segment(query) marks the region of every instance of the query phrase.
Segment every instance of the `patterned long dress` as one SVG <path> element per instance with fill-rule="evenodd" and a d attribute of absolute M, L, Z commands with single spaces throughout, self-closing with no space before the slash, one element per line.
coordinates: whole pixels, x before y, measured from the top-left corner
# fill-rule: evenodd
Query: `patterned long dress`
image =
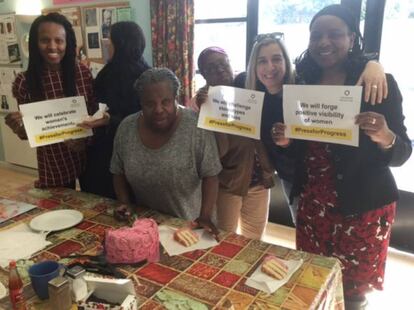
<path fill-rule="evenodd" d="M 307 169 L 308 181 L 300 197 L 297 219 L 296 239 L 297 249 L 326 256 L 332 256 L 338 258 L 342 264 L 344 291 L 345 296 L 362 296 L 372 288 L 382 290 L 387 251 L 389 243 L 391 228 L 395 215 L 395 202 L 377 209 L 359 214 L 348 216 L 341 215 L 337 199 L 337 193 L 335 187 L 335 173 L 331 158 L 331 152 L 328 144 L 313 142 L 308 142 L 307 154 L 305 156 L 305 165 Z"/>

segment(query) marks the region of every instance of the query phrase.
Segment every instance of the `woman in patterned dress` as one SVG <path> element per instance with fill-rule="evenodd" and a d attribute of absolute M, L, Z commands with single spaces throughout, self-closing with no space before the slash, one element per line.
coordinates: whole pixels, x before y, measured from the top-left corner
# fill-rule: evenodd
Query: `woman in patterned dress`
<path fill-rule="evenodd" d="M 362 102 L 361 108 L 362 112 L 357 116 L 356 121 L 360 128 L 359 147 L 297 140 L 291 141 L 284 137 L 284 125 L 279 123 L 274 126 L 273 135 L 274 142 L 281 147 L 286 147 L 296 155 L 296 169 L 291 198 L 300 195 L 297 219 L 296 240 L 298 249 L 326 256 L 336 256 L 343 264 L 343 278 L 346 309 L 363 309 L 366 304 L 365 294 L 372 288 L 382 289 L 386 258 L 392 224 L 394 220 L 398 190 L 389 167 L 402 165 L 410 156 L 412 149 L 403 121 L 402 106 L 402 98 L 396 82 L 392 76 L 387 73 L 388 96 L 381 105 L 372 106 Z M 310 39 L 307 51 L 301 56 L 296 66 L 298 76 L 307 84 L 336 85 L 353 85 L 362 71 L 362 40 L 357 21 L 347 9 L 340 5 L 332 5 L 323 9 L 315 15 L 310 24 Z M 377 91 L 377 85 L 371 85 L 371 91 Z"/>

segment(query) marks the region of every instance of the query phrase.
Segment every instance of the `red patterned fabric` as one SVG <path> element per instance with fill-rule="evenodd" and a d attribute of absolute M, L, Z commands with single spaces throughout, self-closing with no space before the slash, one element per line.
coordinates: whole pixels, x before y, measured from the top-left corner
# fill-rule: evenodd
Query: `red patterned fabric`
<path fill-rule="evenodd" d="M 193 61 L 194 51 L 194 0 L 150 0 L 151 10 L 151 23 L 152 37 L 153 67 L 166 67 L 172 70 L 177 76 L 181 82 L 182 90 L 180 97 L 180 103 L 185 105 L 189 102 L 193 95 L 193 83 L 194 65 Z"/>
<path fill-rule="evenodd" d="M 86 160 L 86 152 L 72 152 L 63 142 L 50 145 L 37 147 L 37 153 L 39 180 L 35 182 L 35 186 L 43 188 L 48 187 L 67 186 L 76 180 L 85 168 Z M 76 70 L 76 85 L 78 96 L 84 96 L 87 104 L 88 112 L 91 114 L 96 108 L 96 103 L 94 98 L 92 85 L 93 81 L 91 74 L 88 68 L 82 64 L 78 64 Z M 45 70 L 41 76 L 45 100 L 61 98 L 65 97 L 63 90 L 62 75 L 60 71 L 53 71 Z M 16 78 L 13 84 L 13 93 L 19 105 L 32 102 L 31 98 L 27 88 L 25 73 L 20 73 Z"/>
<path fill-rule="evenodd" d="M 305 158 L 308 176 L 308 181 L 301 195 L 297 218 L 296 240 L 298 249 L 320 255 L 337 257 L 342 262 L 344 289 L 345 296 L 360 296 L 365 294 L 369 289 L 374 288 L 381 290 L 383 285 L 386 257 L 390 238 L 391 226 L 394 221 L 396 204 L 392 203 L 381 208 L 360 214 L 346 217 L 338 212 L 337 194 L 335 190 L 334 181 L 335 172 L 330 156 L 329 145 L 320 143 L 309 142 L 307 154 Z"/>

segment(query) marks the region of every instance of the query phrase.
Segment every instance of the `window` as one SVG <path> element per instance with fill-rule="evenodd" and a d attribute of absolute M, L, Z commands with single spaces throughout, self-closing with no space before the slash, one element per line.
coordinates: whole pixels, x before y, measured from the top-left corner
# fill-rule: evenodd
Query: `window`
<path fill-rule="evenodd" d="M 194 53 L 195 61 L 203 49 L 209 46 L 220 46 L 228 52 L 232 67 L 235 73 L 245 71 L 246 67 L 246 60 L 254 37 L 257 33 L 284 32 L 285 41 L 293 61 L 298 56 L 306 49 L 308 38 L 308 25 L 313 15 L 324 6 L 334 3 L 340 3 L 340 0 L 320 0 L 316 1 L 300 0 L 225 0 L 195 0 L 195 42 Z M 197 73 L 195 79 L 197 89 L 204 84 L 203 78 Z M 258 17 L 253 15 L 258 11 Z"/>
<path fill-rule="evenodd" d="M 401 1 L 397 0 L 318 0 L 312 1 L 302 0 L 195 0 L 195 14 L 196 18 L 195 35 L 195 60 L 204 47 L 216 45 L 224 48 L 229 54 L 235 72 L 245 71 L 246 61 L 254 36 L 259 33 L 283 32 L 286 45 L 289 51 L 292 62 L 306 49 L 309 37 L 309 23 L 314 14 L 327 5 L 341 3 L 349 7 L 361 20 L 360 27 L 365 39 L 367 53 L 380 53 L 380 60 L 386 71 L 392 73 L 397 81 L 404 99 L 403 106 L 408 135 L 414 139 L 414 107 L 412 103 L 414 99 L 414 88 L 410 79 L 412 70 L 408 68 L 414 51 L 414 41 L 404 36 L 395 35 L 399 29 L 414 29 L 414 0 Z M 406 171 L 414 171 L 414 154 L 409 161 L 401 168 L 393 168 L 393 173 L 397 181 L 398 187 L 403 190 L 414 192 L 414 183 L 409 180 L 410 173 Z M 197 73 L 196 80 L 196 87 L 204 85 L 204 79 Z M 386 3 L 383 24 L 382 19 L 384 3 Z"/>
<path fill-rule="evenodd" d="M 412 55 L 414 55 L 414 41 L 406 37 L 406 35 L 398 35 L 396 32 L 408 33 L 408 29 L 414 29 L 414 0 L 405 1 L 387 0 L 385 8 L 381 46 L 380 61 L 384 66 L 385 70 L 393 75 L 397 82 L 403 97 L 403 110 L 405 117 L 405 123 L 408 132 L 408 136 L 412 139 L 414 138 L 414 85 L 412 82 L 412 68 L 410 71 L 410 62 L 412 67 Z M 393 168 L 393 173 L 396 179 L 399 189 L 414 192 L 414 184 L 411 179 L 412 172 L 414 171 L 414 156 L 412 156 L 401 168 Z"/>
<path fill-rule="evenodd" d="M 331 4 L 340 3 L 340 0 L 321 0 L 317 1 L 299 0 L 282 0 L 278 1 L 270 0 L 259 0 L 259 12 L 258 27 L 259 33 L 282 32 L 284 33 L 284 41 L 288 50 L 292 61 L 302 53 L 307 47 L 309 36 L 309 24 L 314 14 L 324 7 Z"/>
<path fill-rule="evenodd" d="M 219 46 L 226 50 L 229 55 L 233 71 L 238 72 L 245 71 L 246 48 L 247 0 L 195 0 L 195 40 L 194 53 L 195 63 L 201 51 L 205 48 L 211 46 Z M 196 89 L 204 85 L 204 80 L 200 74 L 196 73 L 195 81 L 196 85 Z"/>

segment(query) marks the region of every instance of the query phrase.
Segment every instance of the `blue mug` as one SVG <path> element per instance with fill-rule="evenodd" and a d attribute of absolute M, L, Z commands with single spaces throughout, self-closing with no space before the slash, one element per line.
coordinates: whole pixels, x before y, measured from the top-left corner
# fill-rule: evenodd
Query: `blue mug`
<path fill-rule="evenodd" d="M 33 289 L 40 299 L 45 299 L 49 298 L 48 289 L 48 282 L 53 279 L 59 275 L 60 270 L 63 266 L 55 261 L 44 261 L 33 265 L 29 268 L 28 273 L 30 277 Z"/>

